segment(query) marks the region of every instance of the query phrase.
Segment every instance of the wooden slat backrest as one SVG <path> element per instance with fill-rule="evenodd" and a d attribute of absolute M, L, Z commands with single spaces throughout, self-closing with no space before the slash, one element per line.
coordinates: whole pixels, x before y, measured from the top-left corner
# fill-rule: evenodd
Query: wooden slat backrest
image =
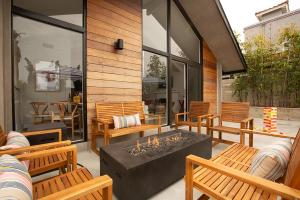
<path fill-rule="evenodd" d="M 6 143 L 6 136 L 7 136 L 3 130 L 1 126 L 0 127 L 0 146 L 4 146 Z"/>
<path fill-rule="evenodd" d="M 113 123 L 113 116 L 120 116 L 124 115 L 123 108 L 123 104 L 121 103 L 96 103 L 96 115 L 97 119 L 100 119 L 109 123 Z"/>
<path fill-rule="evenodd" d="M 138 113 L 140 117 L 140 119 L 144 119 L 144 102 L 140 101 L 135 101 L 137 102 L 125 102 L 123 103 L 124 115 L 133 115 Z"/>
<path fill-rule="evenodd" d="M 139 113 L 141 119 L 144 119 L 144 103 L 142 102 L 125 102 L 123 103 L 96 103 L 96 115 L 97 119 L 100 119 L 105 121 L 111 124 L 113 123 L 113 116 L 120 116 L 127 115 L 131 115 Z"/>
<path fill-rule="evenodd" d="M 239 123 L 243 120 L 248 118 L 249 116 L 249 112 L 250 106 L 249 102 L 222 102 L 221 119 L 223 121 L 234 122 Z"/>
<path fill-rule="evenodd" d="M 201 116 L 199 115 L 204 115 L 208 114 L 209 110 L 210 104 L 209 102 L 195 101 L 191 101 L 189 109 L 189 116 L 193 118 L 194 117 Z"/>
<path fill-rule="evenodd" d="M 300 128 L 295 139 L 292 147 L 292 151 L 289 163 L 287 169 L 286 173 L 285 178 L 284 184 L 293 188 L 300 190 Z"/>

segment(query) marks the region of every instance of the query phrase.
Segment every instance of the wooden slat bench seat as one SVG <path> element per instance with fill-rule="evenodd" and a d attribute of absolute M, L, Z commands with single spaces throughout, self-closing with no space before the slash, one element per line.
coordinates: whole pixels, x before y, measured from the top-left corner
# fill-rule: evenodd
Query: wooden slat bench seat
<path fill-rule="evenodd" d="M 99 134 L 104 136 L 104 145 L 108 145 L 110 141 L 110 138 L 121 136 L 133 133 L 139 132 L 142 138 L 144 131 L 151 129 L 158 129 L 158 132 L 161 132 L 161 119 L 159 115 L 144 114 L 144 102 L 124 102 L 122 103 L 96 103 L 96 117 L 97 118 L 93 119 L 91 140 L 92 150 L 99 154 L 99 152 L 96 146 L 96 138 Z M 141 120 L 142 126 L 127 127 L 129 128 L 114 129 L 113 116 L 118 116 L 133 115 L 138 113 Z M 149 116 L 157 118 L 157 124 L 146 124 L 146 118 Z"/>
<path fill-rule="evenodd" d="M 112 179 L 108 176 L 105 175 L 103 176 L 93 178 L 90 172 L 85 168 L 77 169 L 77 148 L 74 144 L 69 146 L 63 147 L 55 149 L 50 149 L 42 151 L 26 154 L 17 155 L 16 158 L 21 161 L 29 160 L 29 156 L 32 159 L 38 159 L 41 154 L 47 157 L 55 156 L 61 153 L 66 153 L 67 163 L 67 168 L 68 172 L 54 177 L 47 178 L 43 180 L 33 183 L 32 188 L 33 196 L 33 200 L 39 199 L 42 200 L 69 200 L 73 199 L 88 200 L 112 200 Z"/>
<path fill-rule="evenodd" d="M 300 129 L 293 144 L 291 157 L 284 181 L 284 185 L 247 174 L 252 161 L 259 149 L 238 144 L 233 144 L 219 154 L 208 160 L 192 155 L 188 156 L 186 160 L 186 200 L 191 200 L 193 197 L 193 187 L 205 194 L 201 196 L 200 199 L 206 199 L 210 198 L 217 199 L 234 199 L 238 200 L 243 199 L 277 199 L 277 195 L 287 199 L 300 199 L 300 161 L 299 157 L 300 149 Z"/>
<path fill-rule="evenodd" d="M 112 200 L 112 180 L 107 176 L 105 176 L 94 178 L 89 171 L 85 168 L 81 168 L 71 172 L 54 177 L 49 179 L 34 183 L 33 186 L 33 200 L 42 199 L 42 200 L 53 199 L 62 199 L 62 196 L 67 195 L 72 195 L 73 192 L 78 193 L 73 199 L 76 199 L 76 197 L 81 200 L 81 199 L 92 200 Z M 85 191 L 82 196 L 80 194 L 85 188 L 90 189 L 90 191 Z"/>
<path fill-rule="evenodd" d="M 39 157 L 33 158 L 29 156 L 28 158 L 29 162 L 29 172 L 31 176 L 34 176 L 46 173 L 52 170 L 59 170 L 63 171 L 67 165 L 67 153 L 63 151 L 59 152 L 56 154 L 46 156 L 42 154 L 39 154 Z M 46 150 L 55 149 L 59 149 L 71 145 L 71 141 L 61 141 L 61 129 L 55 129 L 51 130 L 48 130 L 28 132 L 22 133 L 26 136 L 46 134 L 53 133 L 57 133 L 58 135 L 59 141 L 45 144 L 29 146 L 30 147 L 22 147 L 14 149 L 0 151 L 0 155 L 8 154 L 11 155 L 19 155 L 25 153 L 29 155 L 42 151 Z M 6 145 L 6 134 L 2 130 L 0 126 L 0 136 L 1 146 Z M 76 152 L 73 153 L 76 154 Z"/>
<path fill-rule="evenodd" d="M 208 124 L 208 128 L 209 132 L 212 136 L 213 137 L 213 132 L 218 130 L 219 134 L 219 138 L 213 138 L 213 140 L 215 141 L 214 145 L 220 143 L 233 144 L 234 142 L 222 139 L 222 132 L 239 135 L 240 137 L 240 143 L 244 145 L 245 139 L 245 134 L 240 130 L 243 129 L 253 129 L 253 118 L 250 118 L 249 115 L 250 106 L 249 102 L 222 102 L 221 113 L 220 115 L 216 115 L 209 117 Z M 240 124 L 240 128 L 237 128 L 224 125 L 223 121 L 224 122 L 231 122 Z M 252 138 L 249 138 L 249 146 L 252 146 L 253 143 Z M 214 119 L 218 119 L 218 125 L 215 125 L 214 120 Z"/>
<path fill-rule="evenodd" d="M 178 112 L 175 116 L 175 127 L 177 130 L 179 126 L 189 126 L 189 128 L 190 132 L 192 127 L 197 127 L 197 132 L 200 133 L 201 133 L 201 127 L 208 127 L 208 122 L 207 118 L 212 115 L 209 114 L 209 110 L 210 104 L 209 102 L 193 101 L 191 101 L 189 109 L 189 112 L 179 113 Z M 187 116 L 187 120 L 180 120 L 180 116 L 184 116 L 185 115 Z M 206 122 L 203 122 L 203 119 L 206 119 Z"/>

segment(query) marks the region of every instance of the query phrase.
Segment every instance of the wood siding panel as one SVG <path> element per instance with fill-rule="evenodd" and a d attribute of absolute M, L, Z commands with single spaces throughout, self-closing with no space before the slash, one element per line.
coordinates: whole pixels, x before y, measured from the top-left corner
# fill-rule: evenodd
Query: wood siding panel
<path fill-rule="evenodd" d="M 126 101 L 141 101 L 142 97 L 141 67 L 142 65 L 142 26 L 141 7 L 140 0 L 133 0 L 129 1 L 123 0 L 88 0 L 87 7 L 87 106 L 88 130 L 89 134 L 91 130 L 91 118 L 95 116 L 95 102 Z M 114 44 L 117 39 L 124 39 L 124 50 L 114 50 Z"/>
<path fill-rule="evenodd" d="M 211 51 L 205 42 L 204 41 L 203 48 L 203 100 L 211 103 L 210 110 L 210 112 L 215 113 L 217 112 L 217 63 L 216 59 Z"/>

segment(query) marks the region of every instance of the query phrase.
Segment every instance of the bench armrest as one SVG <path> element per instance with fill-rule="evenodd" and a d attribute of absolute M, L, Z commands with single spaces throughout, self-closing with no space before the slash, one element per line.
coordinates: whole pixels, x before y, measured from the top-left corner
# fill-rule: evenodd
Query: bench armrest
<path fill-rule="evenodd" d="M 248 117 L 250 118 L 247 118 L 241 121 L 241 123 L 247 123 L 254 120 L 252 117 Z"/>
<path fill-rule="evenodd" d="M 266 132 L 253 130 L 247 129 L 241 129 L 242 132 L 250 134 L 248 133 L 250 133 L 258 135 L 270 136 L 271 137 L 285 138 L 292 139 L 293 139 L 294 141 L 295 137 L 281 134 L 274 133 L 270 133 Z"/>
<path fill-rule="evenodd" d="M 71 141 L 67 140 L 68 141 L 56 142 L 45 144 L 37 145 L 26 147 L 21 147 L 19 148 L 6 150 L 0 151 L 0 155 L 8 154 L 11 155 L 17 155 L 26 152 L 28 153 L 29 152 L 41 151 L 46 149 L 50 149 L 60 147 L 71 145 Z"/>
<path fill-rule="evenodd" d="M 41 135 L 45 134 L 56 133 L 58 134 L 58 140 L 59 142 L 62 141 L 62 130 L 60 129 L 51 129 L 47 130 L 34 131 L 26 132 L 22 132 L 22 133 L 25 137 L 37 135 Z"/>
<path fill-rule="evenodd" d="M 107 125 L 112 124 L 107 121 L 102 119 L 101 119 L 96 119 L 97 122 L 102 124 Z"/>
<path fill-rule="evenodd" d="M 184 112 L 180 113 L 177 113 L 176 116 L 187 115 L 189 115 L 189 112 Z"/>
<path fill-rule="evenodd" d="M 208 119 L 214 115 L 212 114 L 207 114 L 203 115 L 197 116 L 198 119 L 203 119 L 208 118 Z"/>
<path fill-rule="evenodd" d="M 40 199 L 41 200 L 51 200 L 55 199 L 58 200 L 63 200 L 78 199 L 83 196 L 97 191 L 97 190 L 101 189 L 103 190 L 102 197 L 103 195 L 103 200 L 111 200 L 112 198 L 112 180 L 109 176 L 105 175 L 103 176 L 97 177 L 85 182 L 71 187 L 61 191 L 49 195 L 45 197 Z"/>
<path fill-rule="evenodd" d="M 211 117 L 210 115 L 209 120 L 214 120 L 216 118 L 220 118 L 222 116 L 215 114 L 211 114 Z"/>
<path fill-rule="evenodd" d="M 192 175 L 193 165 L 198 165 L 216 172 L 229 177 L 236 179 L 242 182 L 262 189 L 271 193 L 274 193 L 284 198 L 291 199 L 300 199 L 300 190 L 298 190 L 294 189 L 282 184 L 277 183 L 264 179 L 263 178 L 254 176 L 247 173 L 243 172 L 237 170 L 212 161 L 201 158 L 193 155 L 189 155 L 186 159 L 186 167 L 187 165 L 186 172 L 187 175 L 186 180 L 189 181 L 194 181 L 192 180 L 193 174 Z M 185 183 L 190 186 L 191 183 Z"/>

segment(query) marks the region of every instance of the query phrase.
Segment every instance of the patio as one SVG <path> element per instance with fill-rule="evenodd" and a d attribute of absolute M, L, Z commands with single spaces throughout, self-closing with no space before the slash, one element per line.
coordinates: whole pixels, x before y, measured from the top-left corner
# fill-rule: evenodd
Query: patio
<path fill-rule="evenodd" d="M 91 173 L 95 176 L 100 176 L 100 164 L 99 157 L 94 153 L 90 150 L 87 144 L 81 144 L 77 145 L 79 149 L 78 156 L 78 162 L 89 169 Z M 185 199 L 185 184 L 183 179 L 173 184 L 159 193 L 150 198 L 150 200 L 164 200 L 168 199 L 179 200 Z M 278 120 L 278 128 L 280 131 L 284 131 L 287 135 L 291 136 L 295 136 L 300 126 L 300 122 L 296 121 L 288 121 Z M 254 137 L 254 147 L 260 148 L 270 143 L 269 137 L 265 136 L 258 135 Z M 219 144 L 212 148 L 212 156 L 216 155 L 225 149 L 229 145 L 223 144 Z M 238 142 L 239 142 L 239 138 L 237 136 L 225 133 L 224 138 Z M 138 134 L 134 135 L 126 136 L 122 138 L 118 138 L 112 142 L 117 142 L 125 140 L 129 138 L 139 138 Z M 254 122 L 257 128 L 261 128 L 263 123 L 261 119 L 255 117 Z M 200 197 L 201 193 L 197 190 L 194 190 L 194 197 Z M 148 131 L 145 134 L 145 136 L 156 134 L 156 132 Z M 162 133 L 171 129 L 168 127 L 163 127 Z M 98 139 L 99 145 L 102 141 L 103 143 L 102 139 Z M 203 133 L 205 133 L 205 128 L 202 128 Z M 249 142 L 246 136 L 246 144 Z M 233 123 L 229 125 L 237 125 Z M 113 199 L 117 199 L 114 195 Z M 187 129 L 188 128 L 182 128 Z"/>

